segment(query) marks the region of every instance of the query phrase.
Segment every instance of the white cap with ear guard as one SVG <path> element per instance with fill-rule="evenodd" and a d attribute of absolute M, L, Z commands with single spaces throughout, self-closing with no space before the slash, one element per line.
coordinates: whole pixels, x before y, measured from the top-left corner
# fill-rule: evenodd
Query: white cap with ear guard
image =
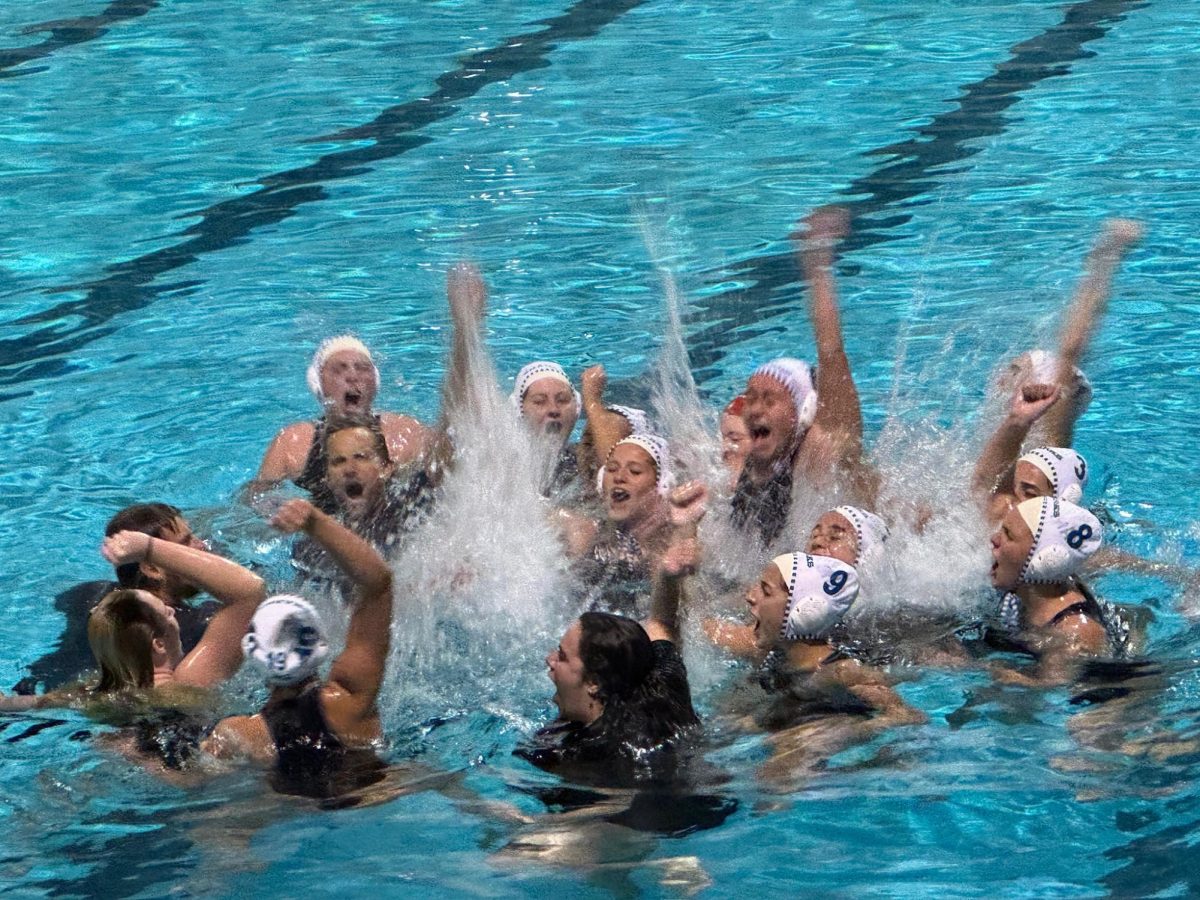
<path fill-rule="evenodd" d="M 321 383 L 321 372 L 329 357 L 336 353 L 349 350 L 362 354 L 371 364 L 374 375 L 375 389 L 377 393 L 380 385 L 380 374 L 369 350 L 363 342 L 351 335 L 346 334 L 325 339 L 318 347 L 307 371 L 307 383 L 310 390 L 321 404 L 326 401 Z"/>
<path fill-rule="evenodd" d="M 1102 545 L 1104 531 L 1097 518 L 1088 511 L 1070 502 L 1053 497 L 1027 499 L 1016 508 L 1033 535 L 1033 544 L 1019 579 L 1025 583 L 1058 583 L 1077 573 L 1082 566 Z"/>
<path fill-rule="evenodd" d="M 789 596 L 782 625 L 782 638 L 792 641 L 824 639 L 851 607 L 858 594 L 859 584 L 856 569 L 837 559 L 800 553 L 781 555 L 773 560 L 788 588 Z"/>
<path fill-rule="evenodd" d="M 857 537 L 858 547 L 856 558 L 856 565 L 861 565 L 863 561 L 880 548 L 889 538 L 889 528 L 881 517 L 860 507 L 845 505 L 832 510 L 847 520 L 854 529 Z"/>
<path fill-rule="evenodd" d="M 637 446 L 644 450 L 654 461 L 656 472 L 656 489 L 658 494 L 665 497 L 675 485 L 675 477 L 670 464 L 669 446 L 666 440 L 656 435 L 635 433 L 615 444 L 609 456 L 619 447 L 625 445 Z M 598 479 L 598 485 L 602 485 L 603 470 L 601 468 Z"/>
<path fill-rule="evenodd" d="M 804 361 L 792 358 L 782 357 L 771 361 L 760 366 L 753 372 L 751 377 L 762 375 L 770 377 L 781 383 L 792 396 L 797 415 L 799 428 L 803 431 L 808 429 L 814 421 L 817 409 L 817 394 L 813 384 L 811 367 Z"/>
<path fill-rule="evenodd" d="M 575 388 L 565 370 L 561 365 L 548 361 L 535 361 L 525 365 L 520 369 L 516 378 L 513 390 L 509 398 L 511 404 L 519 411 L 522 406 L 526 392 L 533 383 L 544 378 L 551 378 L 562 383 L 571 389 L 574 396 L 577 413 L 582 410 L 582 400 L 579 392 Z"/>
<path fill-rule="evenodd" d="M 1025 462 L 1034 466 L 1046 476 L 1056 497 L 1078 504 L 1082 499 L 1088 473 L 1086 461 L 1079 453 L 1069 448 L 1041 447 L 1033 450 L 1019 458 L 1019 462 Z"/>
<path fill-rule="evenodd" d="M 300 596 L 283 594 L 270 597 L 259 605 L 242 640 L 243 655 L 262 672 L 268 684 L 281 686 L 297 684 L 315 675 L 321 663 L 328 653 L 328 646 L 319 615 L 310 602 Z"/>

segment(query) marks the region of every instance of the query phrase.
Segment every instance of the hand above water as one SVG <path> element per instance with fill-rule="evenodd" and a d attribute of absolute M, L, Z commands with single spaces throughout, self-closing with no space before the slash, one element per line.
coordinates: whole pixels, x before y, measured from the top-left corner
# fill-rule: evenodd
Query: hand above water
<path fill-rule="evenodd" d="M 1032 425 L 1059 399 L 1061 392 L 1059 385 L 1034 383 L 1021 385 L 1014 393 L 1010 406 L 1009 416 L 1018 423 L 1027 427 Z"/>
<path fill-rule="evenodd" d="M 285 502 L 271 519 L 270 524 L 279 531 L 290 534 L 306 529 L 311 523 L 317 512 L 316 508 L 309 502 L 303 499 L 296 498 Z"/>
<path fill-rule="evenodd" d="M 708 489 L 704 483 L 694 479 L 673 489 L 668 498 L 670 506 L 670 522 L 676 528 L 691 528 L 693 532 L 695 527 L 707 512 Z"/>
<path fill-rule="evenodd" d="M 607 377 L 603 365 L 596 364 L 584 370 L 581 376 L 581 395 L 585 408 L 603 404 L 603 395 L 606 387 Z"/>
<path fill-rule="evenodd" d="M 150 551 L 151 536 L 138 531 L 124 530 L 105 538 L 100 548 L 103 556 L 116 567 L 129 563 L 142 561 L 146 559 Z"/>
<path fill-rule="evenodd" d="M 486 310 L 487 290 L 479 269 L 472 263 L 463 261 L 454 265 L 447 274 L 447 293 L 452 316 L 456 326 L 476 327 L 481 322 Z"/>

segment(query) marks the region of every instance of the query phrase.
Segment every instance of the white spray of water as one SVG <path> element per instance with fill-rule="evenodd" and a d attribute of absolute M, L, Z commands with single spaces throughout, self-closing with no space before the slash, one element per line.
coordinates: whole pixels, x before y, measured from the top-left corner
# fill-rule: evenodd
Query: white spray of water
<path fill-rule="evenodd" d="M 392 660 L 384 692 L 385 717 L 391 722 L 411 724 L 413 711 L 489 709 L 504 719 L 528 724 L 522 715 L 544 708 L 552 691 L 542 660 L 575 615 L 567 588 L 566 562 L 540 488 L 555 459 L 552 449 L 532 440 L 527 429 L 499 388 L 490 359 L 478 339 L 468 353 L 468 400 L 450 427 L 455 450 L 453 469 L 445 476 L 440 499 L 428 520 L 405 544 L 395 559 L 396 591 Z"/>
<path fill-rule="evenodd" d="M 877 510 L 889 523 L 892 533 L 884 554 L 862 566 L 863 592 L 853 615 L 859 619 L 939 616 L 974 617 L 987 602 L 988 529 L 968 492 L 969 477 L 977 458 L 978 439 L 964 437 L 964 429 L 949 431 L 927 420 L 906 425 L 905 414 L 911 414 L 914 397 L 905 393 L 898 380 L 889 402 L 889 418 L 870 455 L 881 476 L 881 492 Z M 667 329 L 656 375 L 652 404 L 680 462 L 690 476 L 723 488 L 727 477 L 720 461 L 714 411 L 701 402 L 690 368 L 682 325 L 685 300 L 666 264 L 665 234 L 642 212 L 639 218 L 645 242 L 662 278 L 667 314 Z M 713 508 L 700 531 L 705 549 L 705 568 L 692 609 L 697 618 L 712 613 L 741 613 L 743 591 L 773 555 L 805 548 L 812 525 L 823 512 L 849 500 L 841 487 L 816 488 L 803 482 L 795 484 L 788 523 L 772 548 L 764 550 L 753 536 L 731 526 L 726 492 L 715 488 Z M 903 337 L 897 355 L 904 360 Z"/>

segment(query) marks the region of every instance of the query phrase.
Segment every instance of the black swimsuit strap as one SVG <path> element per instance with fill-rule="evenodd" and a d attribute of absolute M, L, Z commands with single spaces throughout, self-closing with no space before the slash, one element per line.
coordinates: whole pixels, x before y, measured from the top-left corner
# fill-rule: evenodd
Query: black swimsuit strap
<path fill-rule="evenodd" d="M 1080 615 L 1100 621 L 1097 611 L 1094 604 L 1085 599 L 1073 603 L 1059 611 L 1047 624 L 1047 628 L 1053 626 L 1072 615 Z"/>

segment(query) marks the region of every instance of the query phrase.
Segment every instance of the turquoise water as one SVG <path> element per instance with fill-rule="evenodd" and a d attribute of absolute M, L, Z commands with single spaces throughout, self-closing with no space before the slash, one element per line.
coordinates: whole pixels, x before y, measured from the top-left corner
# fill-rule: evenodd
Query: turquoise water
<path fill-rule="evenodd" d="M 446 332 L 444 269 L 461 256 L 478 260 L 493 289 L 487 339 L 501 374 L 547 354 L 574 370 L 602 361 L 618 383 L 653 370 L 666 324 L 661 287 L 638 221 L 649 218 L 689 303 L 684 328 L 703 391 L 721 403 L 765 355 L 812 353 L 802 299 L 785 253 L 794 218 L 817 203 L 846 202 L 859 218 L 840 271 L 844 325 L 872 444 L 888 422 L 933 429 L 972 419 L 991 370 L 1005 354 L 1050 339 L 1100 220 L 1114 214 L 1146 220 L 1149 234 L 1120 273 L 1111 310 L 1085 365 L 1098 395 L 1076 438 L 1096 472 L 1088 497 L 1108 509 L 1121 547 L 1196 565 L 1197 422 L 1200 105 L 1196 3 L 775 3 L 426 3 L 399 10 L 380 3 L 56 2 L 0 5 L 0 251 L 2 443 L 0 553 L 10 586 L 1 633 L 0 686 L 51 645 L 61 624 L 46 601 L 64 586 L 104 574 L 95 547 L 110 512 L 134 499 L 161 498 L 184 507 L 243 558 L 277 564 L 284 549 L 227 508 L 280 424 L 314 414 L 302 373 L 319 338 L 352 328 L 380 352 L 383 406 L 435 419 Z M 512 861 L 499 852 L 514 834 L 429 792 L 368 809 L 323 814 L 267 795 L 256 775 L 232 776 L 189 794 L 162 786 L 71 737 L 93 726 L 68 714 L 2 718 L 0 883 L 26 894 L 304 893 L 307 889 L 496 895 L 661 893 L 665 859 L 722 897 L 752 890 L 842 896 L 1141 896 L 1195 894 L 1195 754 L 1160 762 L 1082 746 L 1067 694 L 998 690 L 976 673 L 924 673 L 901 689 L 932 721 L 838 759 L 814 781 L 779 795 L 755 777 L 763 745 L 715 726 L 713 762 L 729 771 L 739 811 L 720 828 L 659 841 L 609 829 L 584 842 L 604 848 L 606 867 Z M 469 771 L 472 788 L 537 812 L 523 787 L 554 782 L 510 758 L 511 747 L 549 714 L 541 660 L 558 622 L 482 636 L 464 621 L 461 642 L 413 658 L 401 640 L 387 717 L 398 754 Z M 1105 595 L 1152 608 L 1151 654 L 1165 670 L 1137 733 L 1193 734 L 1200 695 L 1186 595 L 1154 579 L 1104 578 Z M 701 707 L 716 706 L 723 668 L 712 652 L 688 648 Z M 83 16 L 93 20 L 26 35 L 28 26 Z"/>

